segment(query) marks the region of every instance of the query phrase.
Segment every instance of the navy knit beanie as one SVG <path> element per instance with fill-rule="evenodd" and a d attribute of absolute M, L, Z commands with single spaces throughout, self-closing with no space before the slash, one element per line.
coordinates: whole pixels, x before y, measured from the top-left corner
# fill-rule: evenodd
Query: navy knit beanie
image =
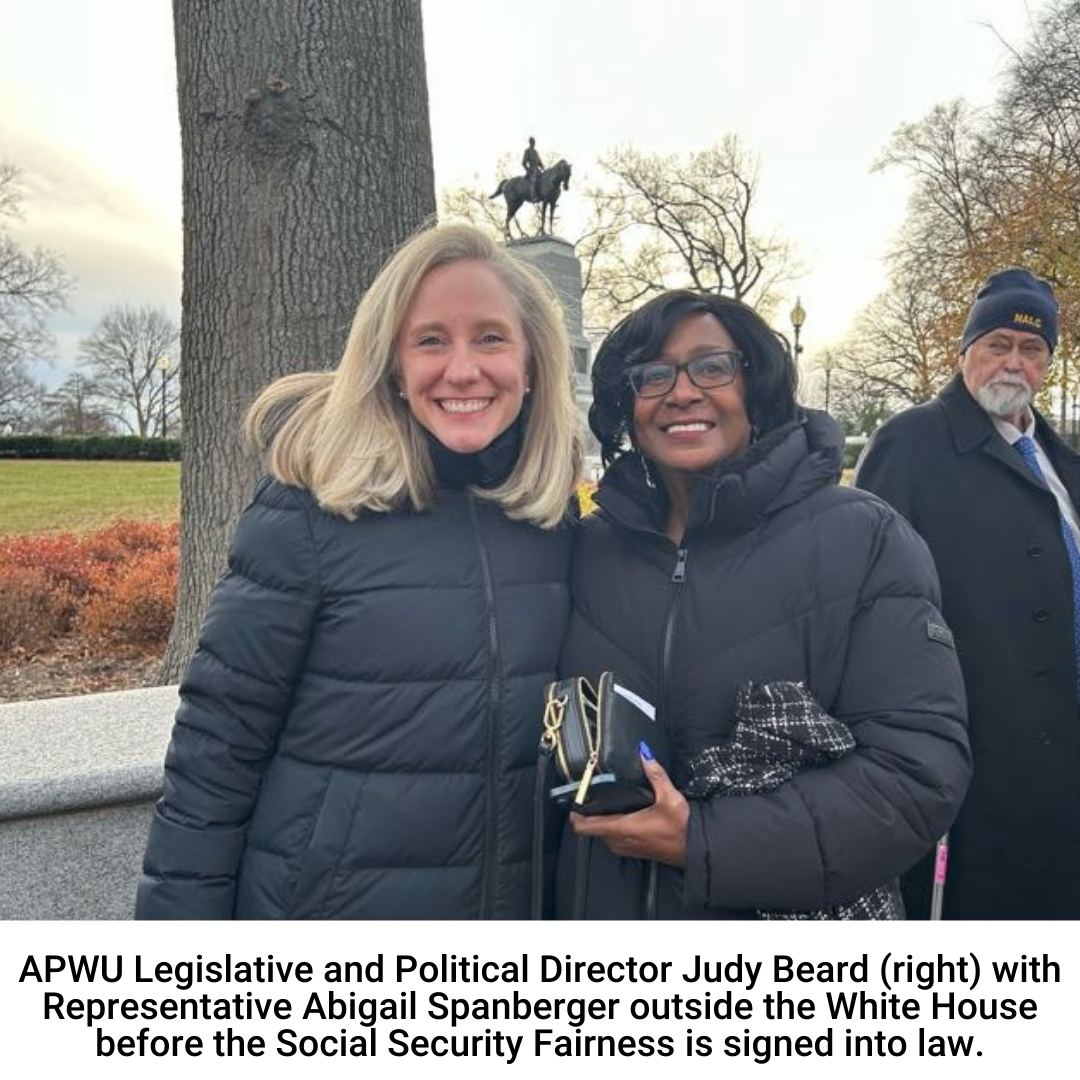
<path fill-rule="evenodd" d="M 1023 268 L 1011 268 L 992 274 L 981 287 L 971 309 L 961 337 L 960 352 L 964 351 L 976 339 L 996 329 L 1003 328 L 1031 332 L 1044 337 L 1052 353 L 1056 347 L 1058 338 L 1058 316 L 1059 306 L 1049 283 Z"/>

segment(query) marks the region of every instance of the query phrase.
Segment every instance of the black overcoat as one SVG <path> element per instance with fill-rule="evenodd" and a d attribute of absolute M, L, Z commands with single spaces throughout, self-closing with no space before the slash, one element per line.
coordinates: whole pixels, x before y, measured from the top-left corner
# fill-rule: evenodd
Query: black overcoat
<path fill-rule="evenodd" d="M 838 487 L 842 442 L 837 425 L 824 414 L 809 412 L 798 422 L 767 436 L 717 474 L 695 476 L 688 529 L 680 548 L 663 534 L 663 494 L 646 486 L 636 457 L 624 456 L 609 469 L 596 496 L 602 509 L 578 533 L 572 568 L 573 612 L 559 668 L 565 676 L 612 670 L 621 682 L 656 705 L 675 747 L 668 768 L 678 787 L 692 756 L 725 740 L 733 726 L 736 689 L 744 681 L 800 681 L 827 711 L 848 725 L 858 745 L 846 758 L 799 775 L 771 793 L 692 802 L 685 872 L 617 857 L 601 842 L 564 843 L 559 874 L 559 913 L 571 914 L 577 874 L 587 880 L 586 918 L 744 918 L 759 908 L 809 910 L 832 907 L 889 880 L 916 862 L 954 817 L 970 775 L 960 668 L 938 609 L 938 585 L 926 545 L 892 509 L 866 493 Z"/>
<path fill-rule="evenodd" d="M 1071 577 L 1056 501 L 999 433 L 957 375 L 935 400 L 897 415 L 874 434 L 857 469 L 856 484 L 881 496 L 902 513 L 929 544 L 941 578 L 944 614 L 956 638 L 968 694 L 974 780 L 952 834 L 945 912 L 951 918 L 1080 918 L 1080 718 L 1077 703 Z M 1080 506 L 1080 460 L 1036 413 L 1037 434 L 1076 506 Z M 906 883 L 910 910 L 925 909 L 926 871 Z"/>
<path fill-rule="evenodd" d="M 352 522 L 320 510 L 309 492 L 265 481 L 239 523 L 226 575 L 214 591 L 194 658 L 181 685 L 181 703 L 166 760 L 165 790 L 154 816 L 137 903 L 138 918 L 523 918 L 529 915 L 532 801 L 543 686 L 552 679 L 569 609 L 570 528 L 547 531 L 509 519 L 495 504 L 465 490 L 440 490 L 436 508 L 424 513 L 364 514 Z"/>

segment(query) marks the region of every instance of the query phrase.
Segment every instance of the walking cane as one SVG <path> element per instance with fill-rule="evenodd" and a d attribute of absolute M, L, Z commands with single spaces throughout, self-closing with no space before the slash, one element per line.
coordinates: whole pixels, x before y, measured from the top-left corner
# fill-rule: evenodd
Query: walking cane
<path fill-rule="evenodd" d="M 942 915 L 947 871 L 949 834 L 945 833 L 936 844 L 929 918 L 931 920 L 942 920 Z"/>

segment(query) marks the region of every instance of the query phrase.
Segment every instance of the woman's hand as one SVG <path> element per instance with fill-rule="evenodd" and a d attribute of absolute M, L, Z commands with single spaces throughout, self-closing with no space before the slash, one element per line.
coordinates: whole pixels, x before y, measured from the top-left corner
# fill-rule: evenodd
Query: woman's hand
<path fill-rule="evenodd" d="M 689 809 L 688 801 L 674 786 L 658 762 L 642 757 L 642 765 L 654 791 L 655 801 L 651 807 L 629 814 L 588 816 L 576 813 L 569 816 L 576 835 L 593 837 L 603 840 L 615 855 L 652 860 L 681 868 L 685 863 Z"/>

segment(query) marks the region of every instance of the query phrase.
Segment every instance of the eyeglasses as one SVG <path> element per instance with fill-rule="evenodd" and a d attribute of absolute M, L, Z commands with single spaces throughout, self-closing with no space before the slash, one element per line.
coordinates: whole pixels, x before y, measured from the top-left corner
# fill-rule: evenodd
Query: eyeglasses
<path fill-rule="evenodd" d="M 661 361 L 652 361 L 632 366 L 627 371 L 627 378 L 635 395 L 644 398 L 658 397 L 668 393 L 675 386 L 679 371 L 686 371 L 691 383 L 700 389 L 714 389 L 733 383 L 741 367 L 748 366 L 741 352 L 737 350 L 724 351 L 719 350 L 701 355 L 680 363 Z"/>

